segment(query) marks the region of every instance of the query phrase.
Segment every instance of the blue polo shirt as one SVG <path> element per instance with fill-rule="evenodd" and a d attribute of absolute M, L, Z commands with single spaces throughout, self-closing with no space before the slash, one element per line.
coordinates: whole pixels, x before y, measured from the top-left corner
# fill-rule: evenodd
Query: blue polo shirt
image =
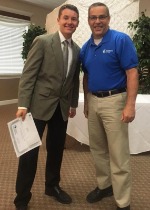
<path fill-rule="evenodd" d="M 126 87 L 126 71 L 134 67 L 137 67 L 138 63 L 138 59 L 137 57 L 136 50 L 131 39 L 127 34 L 113 30 L 109 29 L 98 46 L 94 43 L 93 36 L 84 44 L 81 50 L 80 54 L 80 58 L 82 63 L 83 71 L 88 74 L 88 85 L 89 91 L 105 91 L 114 89 L 118 89 Z"/>

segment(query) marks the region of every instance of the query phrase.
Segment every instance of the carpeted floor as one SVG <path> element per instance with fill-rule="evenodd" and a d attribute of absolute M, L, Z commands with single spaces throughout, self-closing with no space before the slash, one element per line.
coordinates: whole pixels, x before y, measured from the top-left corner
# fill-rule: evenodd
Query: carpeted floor
<path fill-rule="evenodd" d="M 96 182 L 94 164 L 88 146 L 82 145 L 77 141 L 68 136 L 67 135 L 66 144 L 66 148 L 64 154 L 63 163 L 61 173 L 61 184 L 62 188 L 68 192 L 72 197 L 73 203 L 69 205 L 64 205 L 57 202 L 51 197 L 44 195 L 44 176 L 45 168 L 46 152 L 45 148 L 44 137 L 43 138 L 43 144 L 40 149 L 38 168 L 34 184 L 32 190 L 33 196 L 29 206 L 29 210 L 116 210 L 115 202 L 113 197 L 106 198 L 101 201 L 94 204 L 88 204 L 85 199 L 88 192 L 92 190 L 96 187 Z M 15 196 L 15 182 L 17 170 L 18 160 L 16 156 L 12 145 L 7 126 L 7 123 L 15 118 L 16 104 L 11 105 L 0 106 L 0 210 L 16 210 L 13 204 L 13 200 Z M 132 182 L 133 182 L 132 200 L 131 205 L 133 210 L 150 210 L 150 152 L 137 155 L 131 155 L 131 162 L 133 178 Z"/>

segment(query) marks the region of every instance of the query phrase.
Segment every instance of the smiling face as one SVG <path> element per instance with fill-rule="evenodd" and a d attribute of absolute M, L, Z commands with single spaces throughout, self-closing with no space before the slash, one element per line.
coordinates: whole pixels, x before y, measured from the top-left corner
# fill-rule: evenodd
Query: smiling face
<path fill-rule="evenodd" d="M 91 7 L 89 11 L 89 13 L 88 22 L 92 32 L 94 38 L 97 39 L 102 38 L 107 31 L 109 27 L 110 17 L 105 6 L 94 6 L 96 7 Z"/>
<path fill-rule="evenodd" d="M 67 39 L 71 38 L 73 33 L 74 33 L 79 23 L 79 19 L 78 14 L 74 11 L 70 9 L 67 8 L 63 10 L 57 20 L 60 28 L 60 30 L 64 37 Z"/>

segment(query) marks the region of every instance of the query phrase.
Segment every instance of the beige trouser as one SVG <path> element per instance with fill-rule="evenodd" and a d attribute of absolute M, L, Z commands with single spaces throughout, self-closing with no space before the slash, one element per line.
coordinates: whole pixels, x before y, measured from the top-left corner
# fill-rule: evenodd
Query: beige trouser
<path fill-rule="evenodd" d="M 125 207 L 130 204 L 131 188 L 131 182 L 130 159 L 129 145 L 128 134 L 128 124 L 122 122 L 121 117 L 122 111 L 125 105 L 126 97 L 126 93 L 120 93 L 109 97 L 99 98 L 89 93 L 88 96 L 88 121 L 89 135 L 90 147 L 95 163 L 97 180 L 98 182 L 98 188 L 102 189 L 106 188 L 111 185 L 113 186 L 114 197 L 118 206 L 121 207 Z"/>

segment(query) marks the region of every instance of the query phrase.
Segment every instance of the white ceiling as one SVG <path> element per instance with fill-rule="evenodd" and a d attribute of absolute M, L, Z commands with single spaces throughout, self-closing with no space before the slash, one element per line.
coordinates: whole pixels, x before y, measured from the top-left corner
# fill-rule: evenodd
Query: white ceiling
<path fill-rule="evenodd" d="M 35 5 L 40 6 L 47 9 L 52 10 L 64 3 L 66 0 L 20 0 L 20 1 L 28 3 Z"/>

